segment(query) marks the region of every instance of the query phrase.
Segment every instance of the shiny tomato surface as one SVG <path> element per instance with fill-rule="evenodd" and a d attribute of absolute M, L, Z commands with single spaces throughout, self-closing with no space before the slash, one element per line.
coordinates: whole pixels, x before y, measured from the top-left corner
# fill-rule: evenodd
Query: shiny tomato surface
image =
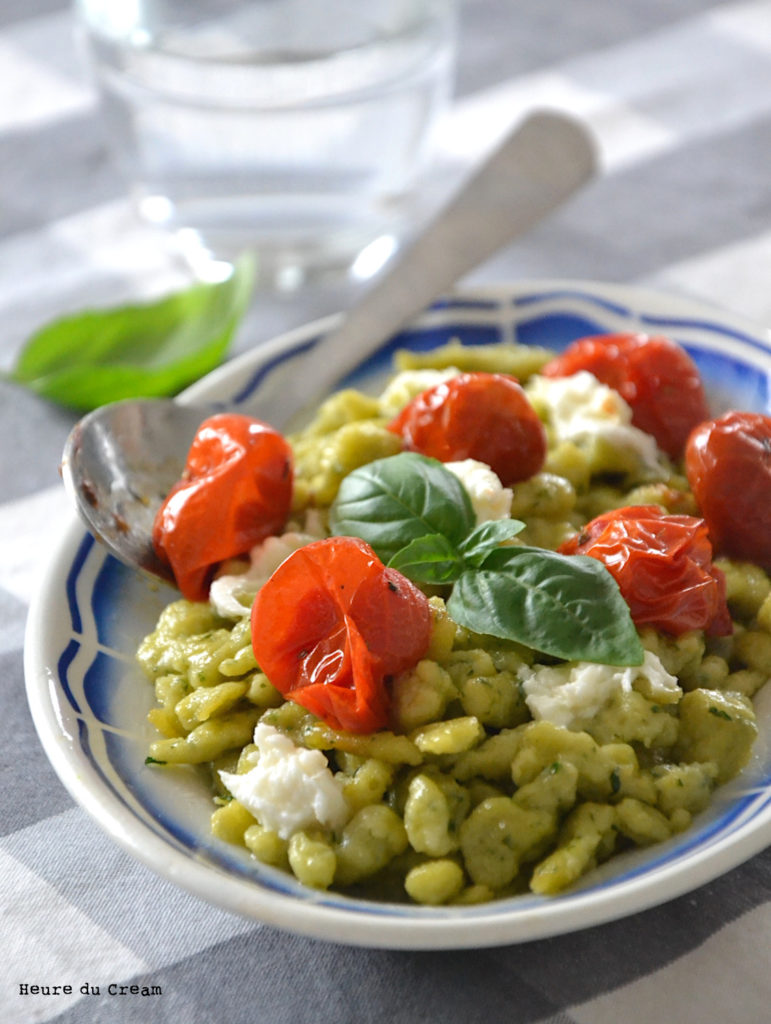
<path fill-rule="evenodd" d="M 715 636 L 731 633 L 732 626 L 725 596 L 725 580 L 722 572 L 712 564 L 712 549 L 705 522 L 692 516 L 664 514 L 656 505 L 645 506 L 630 506 L 605 513 L 592 520 L 581 532 L 563 544 L 560 550 L 563 554 L 591 556 L 602 562 L 616 581 L 637 627 L 649 626 L 677 636 L 691 630 L 702 629 Z"/>
<path fill-rule="evenodd" d="M 389 429 L 401 436 L 406 449 L 446 462 L 474 459 L 489 465 L 506 486 L 527 479 L 541 469 L 545 461 L 547 442 L 544 428 L 520 384 L 512 376 L 481 372 L 460 374 L 430 388 L 415 397 L 389 425 Z"/>
<path fill-rule="evenodd" d="M 398 571 L 386 568 L 369 545 L 354 537 L 335 537 L 311 543 L 288 556 L 259 591 L 252 609 L 252 645 L 258 665 L 281 694 L 308 709 L 332 727 L 353 732 L 370 732 L 386 727 L 389 717 L 387 678 L 414 665 L 427 651 L 431 632 L 431 617 L 427 597 Z"/>
<path fill-rule="evenodd" d="M 560 355 L 548 363 L 541 372 L 546 377 L 564 377 L 583 370 L 591 372 L 601 382 L 617 391 L 631 407 L 633 424 L 654 436 L 660 448 L 676 461 L 681 457 L 690 431 L 709 414 L 704 388 L 698 369 L 684 349 L 666 337 L 625 333 L 590 336 L 575 341 Z"/>
<path fill-rule="evenodd" d="M 703 423 L 696 427 L 689 437 L 686 450 L 686 474 L 717 551 L 738 559 L 752 561 L 771 570 L 771 416 L 759 413 L 733 411 Z"/>
<path fill-rule="evenodd" d="M 183 595 L 190 600 L 207 601 L 210 580 L 219 562 L 246 553 L 256 544 L 283 528 L 290 510 L 293 478 L 291 450 L 286 440 L 270 426 L 247 416 L 232 414 L 218 414 L 204 421 L 198 429 L 188 454 L 183 476 L 164 501 L 154 520 L 153 543 L 158 556 L 167 562 Z"/>

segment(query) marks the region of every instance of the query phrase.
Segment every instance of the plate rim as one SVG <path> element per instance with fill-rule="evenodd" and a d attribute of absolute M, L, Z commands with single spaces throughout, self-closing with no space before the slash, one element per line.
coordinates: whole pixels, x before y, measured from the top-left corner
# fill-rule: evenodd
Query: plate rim
<path fill-rule="evenodd" d="M 529 908 L 507 907 L 509 900 L 481 905 L 481 913 L 471 908 L 443 908 L 443 914 L 421 918 L 419 908 L 406 907 L 415 914 L 388 914 L 328 906 L 278 893 L 177 849 L 128 812 L 110 791 L 100 793 L 98 784 L 84 779 L 84 770 L 73 761 L 75 744 L 62 741 L 64 730 L 51 689 L 56 684 L 41 643 L 57 585 L 87 533 L 73 511 L 29 607 L 24 644 L 24 669 L 27 698 L 39 740 L 57 776 L 71 796 L 119 846 L 157 874 L 194 895 L 242 917 L 313 938 L 356 946 L 389 949 L 448 949 L 492 947 L 554 936 L 609 922 L 661 904 L 693 890 L 748 860 L 771 844 L 771 806 L 765 807 L 760 819 L 741 826 L 715 848 L 712 844 L 645 874 L 625 879 L 604 889 L 546 899 Z M 771 330 L 707 302 L 634 285 L 558 278 L 545 278 L 453 290 L 439 302 L 485 298 L 501 302 L 538 291 L 577 292 L 632 304 L 660 306 L 683 316 L 710 317 L 761 342 L 771 360 Z M 337 313 L 312 320 L 238 355 L 182 392 L 179 400 L 192 403 L 238 377 L 247 367 L 255 371 L 276 356 L 333 327 L 344 315 Z M 454 919 L 463 928 L 447 928 Z"/>

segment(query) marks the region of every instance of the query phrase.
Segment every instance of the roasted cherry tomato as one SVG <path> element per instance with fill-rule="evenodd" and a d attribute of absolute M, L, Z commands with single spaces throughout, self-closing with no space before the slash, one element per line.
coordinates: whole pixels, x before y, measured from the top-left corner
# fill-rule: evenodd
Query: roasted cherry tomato
<path fill-rule="evenodd" d="M 690 431 L 709 415 L 705 393 L 698 369 L 684 349 L 666 337 L 641 334 L 609 334 L 582 338 L 574 342 L 560 355 L 546 364 L 541 373 L 549 377 L 565 377 L 582 370 L 589 371 L 601 382 L 619 392 L 632 409 L 632 423 L 653 436 L 661 449 L 674 459 L 681 458 Z"/>
<path fill-rule="evenodd" d="M 501 374 L 475 372 L 460 374 L 428 389 L 414 398 L 388 426 L 402 437 L 406 448 L 444 462 L 473 459 L 489 464 L 505 486 L 527 479 L 542 468 L 546 454 L 545 429 L 516 378 Z"/>
<path fill-rule="evenodd" d="M 771 416 L 758 413 L 733 411 L 695 427 L 689 438 L 686 449 L 686 473 L 700 510 L 706 521 L 716 550 L 738 559 L 749 560 L 771 570 Z"/>
<path fill-rule="evenodd" d="M 210 580 L 216 567 L 223 560 L 243 554 L 266 537 L 279 532 L 285 523 L 290 509 L 293 477 L 291 449 L 285 439 L 270 426 L 246 416 L 234 414 L 218 414 L 204 421 L 199 428 L 189 451 L 183 476 L 165 499 L 154 520 L 153 543 L 158 556 L 167 562 L 183 595 L 190 600 L 207 600 Z"/>
<path fill-rule="evenodd" d="M 288 556 L 258 592 L 252 611 L 252 645 L 257 662 L 272 684 L 285 696 L 306 708 L 334 728 L 355 732 L 372 732 L 388 725 L 389 696 L 385 679 L 415 664 L 427 651 L 431 632 L 430 609 L 425 595 L 396 570 L 386 568 L 369 545 L 356 538 L 334 537 L 309 544 Z"/>
<path fill-rule="evenodd" d="M 637 626 L 650 626 L 674 635 L 701 628 L 713 636 L 731 633 L 732 625 L 726 602 L 725 577 L 712 563 L 712 550 L 705 521 L 691 516 L 665 514 L 656 506 L 630 506 L 605 513 L 592 520 L 580 533 L 563 544 L 560 550 L 563 554 L 582 554 L 596 558 L 604 564 L 616 581 Z"/>

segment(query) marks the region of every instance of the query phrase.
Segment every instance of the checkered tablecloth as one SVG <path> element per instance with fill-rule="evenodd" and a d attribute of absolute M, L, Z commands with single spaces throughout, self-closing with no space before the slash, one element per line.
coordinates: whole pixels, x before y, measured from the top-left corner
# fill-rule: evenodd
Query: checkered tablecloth
<path fill-rule="evenodd" d="M 154 875 L 118 849 L 68 796 L 42 753 L 26 704 L 21 662 L 27 609 L 69 512 L 57 464 L 74 415 L 0 381 L 0 913 L 0 1022 L 235 1024 L 239 1022 L 439 1024 L 510 1021 L 519 1024 L 761 1024 L 771 1018 L 771 850 L 690 894 L 624 920 L 557 938 L 490 950 L 431 953 L 369 951 L 300 938 L 221 912 Z M 771 2 L 720 3 L 700 0 L 462 0 L 458 99 L 439 132 L 435 191 L 448 187 L 528 109 L 546 104 L 578 113 L 596 130 L 604 174 L 553 219 L 472 275 L 477 283 L 537 277 L 591 278 L 642 284 L 700 297 L 769 324 L 771 316 Z M 29 333 L 66 311 L 158 294 L 183 279 L 167 240 L 136 223 L 104 146 L 95 100 L 73 39 L 71 14 L 63 0 L 0 0 L 0 369 L 8 369 Z M 353 285 L 310 288 L 289 298 L 264 295 L 250 312 L 233 352 L 351 302 Z M 23 985 L 72 985 L 72 994 L 31 994 Z"/>

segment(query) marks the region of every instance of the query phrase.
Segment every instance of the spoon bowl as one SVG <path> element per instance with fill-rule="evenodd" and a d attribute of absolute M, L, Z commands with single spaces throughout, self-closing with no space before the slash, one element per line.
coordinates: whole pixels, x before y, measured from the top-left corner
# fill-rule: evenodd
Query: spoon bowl
<path fill-rule="evenodd" d="M 169 582 L 174 583 L 169 567 L 156 555 L 152 543 L 153 521 L 162 501 L 181 476 L 187 452 L 200 424 L 216 408 L 185 404 L 165 399 L 132 399 L 112 403 L 93 411 L 78 422 L 67 439 L 61 467 L 65 486 L 90 532 L 124 563 Z"/>

